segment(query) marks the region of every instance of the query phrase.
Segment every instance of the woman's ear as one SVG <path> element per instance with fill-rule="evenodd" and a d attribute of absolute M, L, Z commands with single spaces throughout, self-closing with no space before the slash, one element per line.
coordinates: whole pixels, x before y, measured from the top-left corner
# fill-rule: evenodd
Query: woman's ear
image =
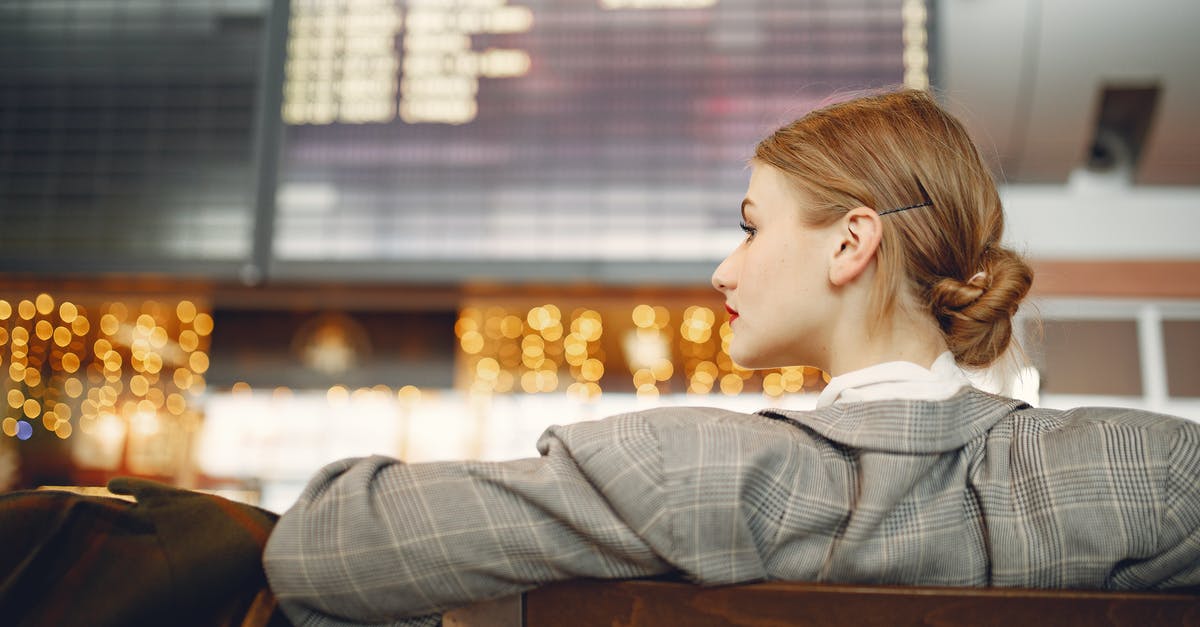
<path fill-rule="evenodd" d="M 864 273 L 874 258 L 879 247 L 882 235 L 882 223 L 880 217 L 873 209 L 866 207 L 857 207 L 847 212 L 838 223 L 836 234 L 838 248 L 835 252 L 830 265 L 830 282 L 836 286 L 846 286 Z"/>

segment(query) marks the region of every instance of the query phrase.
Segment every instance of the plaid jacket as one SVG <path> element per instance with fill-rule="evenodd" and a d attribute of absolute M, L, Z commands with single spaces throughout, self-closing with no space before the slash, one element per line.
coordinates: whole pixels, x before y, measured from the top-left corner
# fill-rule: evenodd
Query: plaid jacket
<path fill-rule="evenodd" d="M 1127 409 L 1043 410 L 967 388 L 945 401 L 883 401 L 838 405 L 811 412 L 767 411 L 749 415 L 714 409 L 666 408 L 548 429 L 538 442 L 541 458 L 499 463 L 465 462 L 407 465 L 383 456 L 340 461 L 323 469 L 276 527 L 265 551 L 267 575 L 284 609 L 298 625 L 380 623 L 427 615 L 395 624 L 437 624 L 436 613 L 469 602 L 512 594 L 546 582 L 577 577 L 622 578 L 678 573 L 704 585 L 775 579 L 966 586 L 1138 589 L 1200 585 L 1200 423 Z"/>

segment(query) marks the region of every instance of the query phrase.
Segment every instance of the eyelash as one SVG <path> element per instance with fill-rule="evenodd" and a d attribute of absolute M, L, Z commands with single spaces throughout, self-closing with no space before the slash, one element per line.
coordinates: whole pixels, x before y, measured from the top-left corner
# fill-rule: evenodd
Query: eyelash
<path fill-rule="evenodd" d="M 741 229 L 746 235 L 748 240 L 752 239 L 757 233 L 757 228 L 750 225 L 745 222 L 740 222 L 739 225 Z"/>

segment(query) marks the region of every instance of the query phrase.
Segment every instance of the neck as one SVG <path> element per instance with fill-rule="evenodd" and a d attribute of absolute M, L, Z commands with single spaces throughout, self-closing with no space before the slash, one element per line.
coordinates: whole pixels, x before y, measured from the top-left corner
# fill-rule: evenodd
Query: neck
<path fill-rule="evenodd" d="M 870 307 L 862 306 L 854 309 L 858 314 L 844 317 L 834 332 L 834 345 L 837 349 L 829 357 L 828 371 L 832 377 L 876 364 L 896 361 L 908 361 L 927 368 L 948 348 L 935 322 L 927 316 L 912 313 L 911 309 L 897 303 L 895 313 L 882 321 L 875 321 L 869 313 Z"/>

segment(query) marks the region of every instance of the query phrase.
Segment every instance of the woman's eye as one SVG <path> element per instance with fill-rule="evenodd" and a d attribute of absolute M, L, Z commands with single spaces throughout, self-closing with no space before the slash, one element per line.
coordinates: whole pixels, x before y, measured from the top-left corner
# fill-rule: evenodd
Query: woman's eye
<path fill-rule="evenodd" d="M 746 239 L 748 240 L 753 239 L 757 232 L 757 228 L 750 225 L 744 222 L 741 222 L 740 225 L 741 230 L 746 234 Z"/>

